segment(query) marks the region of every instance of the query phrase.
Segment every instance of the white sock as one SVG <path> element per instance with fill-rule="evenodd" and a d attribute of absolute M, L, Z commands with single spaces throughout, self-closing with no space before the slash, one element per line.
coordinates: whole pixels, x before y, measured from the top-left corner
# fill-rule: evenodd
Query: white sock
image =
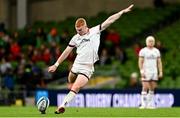
<path fill-rule="evenodd" d="M 156 106 L 154 104 L 154 91 L 149 91 L 148 94 L 148 106 L 152 107 Z"/>
<path fill-rule="evenodd" d="M 147 105 L 147 92 L 146 91 L 142 91 L 141 94 L 141 106 L 146 107 Z"/>
<path fill-rule="evenodd" d="M 67 103 L 68 104 L 76 95 L 76 93 L 72 91 L 70 91 L 66 96 L 63 101 L 63 102 L 60 107 L 65 107 Z"/>

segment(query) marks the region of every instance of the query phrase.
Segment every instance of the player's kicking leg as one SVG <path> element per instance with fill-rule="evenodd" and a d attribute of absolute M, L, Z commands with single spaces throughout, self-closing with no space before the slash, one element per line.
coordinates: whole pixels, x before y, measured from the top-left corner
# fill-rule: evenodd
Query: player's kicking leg
<path fill-rule="evenodd" d="M 85 76 L 81 74 L 80 73 L 77 77 L 77 78 L 71 88 L 71 90 L 66 96 L 64 99 L 63 103 L 58 108 L 55 112 L 55 114 L 57 114 L 64 113 L 65 112 L 65 108 L 66 104 L 67 104 L 74 98 L 81 88 L 85 86 L 87 84 L 88 80 L 89 79 Z"/>
<path fill-rule="evenodd" d="M 71 91 L 66 95 L 66 97 L 64 99 L 63 103 L 60 105 L 62 106 L 60 106 L 56 109 L 55 114 L 65 113 L 63 112 L 65 112 L 65 108 L 64 107 L 68 98 L 69 100 L 71 95 L 72 98 L 74 96 L 73 91 Z M 68 76 L 68 89 L 71 90 L 72 87 L 74 82 L 75 82 L 76 78 L 77 78 L 77 74 L 74 73 L 70 71 L 69 75 Z"/>

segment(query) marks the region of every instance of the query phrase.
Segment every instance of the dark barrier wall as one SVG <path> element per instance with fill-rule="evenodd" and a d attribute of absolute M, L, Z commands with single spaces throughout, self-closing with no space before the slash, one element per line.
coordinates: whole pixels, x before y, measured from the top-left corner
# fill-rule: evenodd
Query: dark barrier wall
<path fill-rule="evenodd" d="M 70 104 L 68 104 L 68 106 L 77 107 L 139 107 L 140 103 L 140 90 L 96 90 L 92 89 L 94 90 L 82 90 Z M 175 90 L 177 89 L 168 90 L 164 89 L 162 90 L 157 90 L 155 96 L 155 106 L 158 107 L 167 107 L 180 106 L 180 90 Z M 59 105 L 62 103 L 64 96 L 69 92 L 66 90 L 37 90 L 36 93 L 36 102 L 40 96 L 45 96 L 49 97 L 50 101 L 50 105 Z"/>

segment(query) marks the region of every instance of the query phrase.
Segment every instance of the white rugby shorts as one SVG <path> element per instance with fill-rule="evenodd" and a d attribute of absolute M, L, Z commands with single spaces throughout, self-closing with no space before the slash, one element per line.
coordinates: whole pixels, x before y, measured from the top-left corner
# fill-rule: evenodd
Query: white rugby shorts
<path fill-rule="evenodd" d="M 158 81 L 158 74 L 156 73 L 145 73 L 145 77 L 141 79 L 143 80 L 141 81 Z"/>
<path fill-rule="evenodd" d="M 72 67 L 71 72 L 75 74 L 81 74 L 85 76 L 89 79 L 90 79 L 94 71 L 94 66 L 93 65 L 83 64 L 74 63 Z"/>

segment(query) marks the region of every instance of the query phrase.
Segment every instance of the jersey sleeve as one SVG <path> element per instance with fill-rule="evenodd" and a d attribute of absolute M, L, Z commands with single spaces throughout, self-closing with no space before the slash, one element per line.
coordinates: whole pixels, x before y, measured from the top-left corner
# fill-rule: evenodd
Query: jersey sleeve
<path fill-rule="evenodd" d="M 77 35 L 73 36 L 68 45 L 68 46 L 72 47 L 76 47 L 77 43 L 76 42 L 76 36 Z"/>
<path fill-rule="evenodd" d="M 157 57 L 161 57 L 160 51 L 157 49 Z"/>
<path fill-rule="evenodd" d="M 100 33 L 101 31 L 101 24 L 96 26 L 95 26 L 91 28 L 90 27 L 90 32 L 94 33 L 92 34 L 96 33 Z"/>
<path fill-rule="evenodd" d="M 144 57 L 145 55 L 144 50 L 140 50 L 139 55 L 139 57 Z"/>

